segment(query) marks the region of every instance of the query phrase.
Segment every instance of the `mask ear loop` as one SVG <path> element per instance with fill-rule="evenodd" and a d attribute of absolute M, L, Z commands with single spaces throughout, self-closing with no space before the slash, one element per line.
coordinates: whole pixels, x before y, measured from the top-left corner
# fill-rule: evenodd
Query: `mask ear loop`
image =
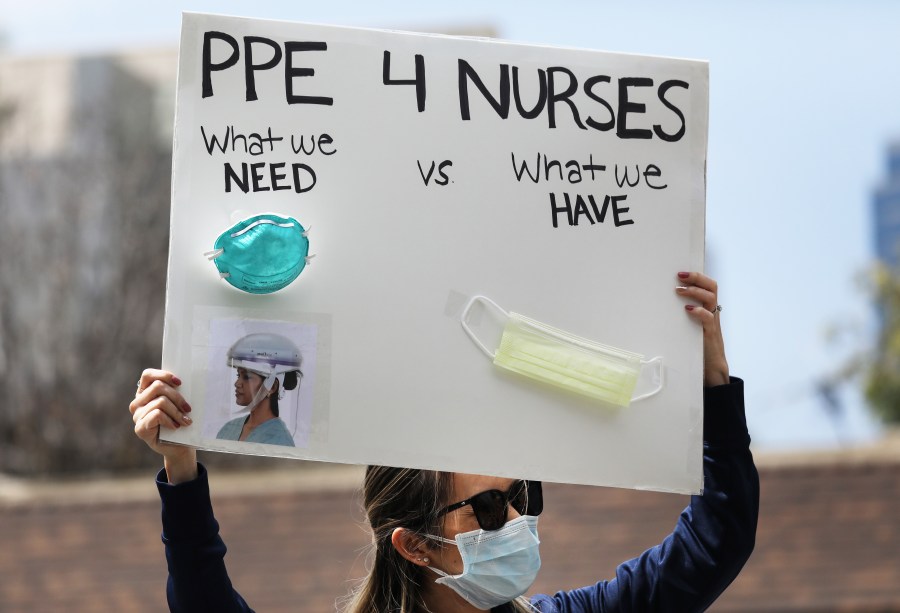
<path fill-rule="evenodd" d="M 460 323 L 465 332 L 476 345 L 493 361 L 495 358 L 495 354 L 488 350 L 486 346 L 481 342 L 469 327 L 467 321 L 468 315 L 472 307 L 477 302 L 482 302 L 492 306 L 507 318 L 509 318 L 509 313 L 503 309 L 492 300 L 482 295 L 474 295 L 468 302 L 464 308 L 460 316 Z"/>
<path fill-rule="evenodd" d="M 658 373 L 656 377 L 658 383 L 655 389 L 649 392 L 642 394 L 631 399 L 631 402 L 633 402 L 649 398 L 659 393 L 663 388 L 665 384 L 665 370 L 662 364 L 663 360 L 662 356 L 657 356 L 647 361 L 641 360 L 642 367 L 655 364 L 657 368 Z"/>

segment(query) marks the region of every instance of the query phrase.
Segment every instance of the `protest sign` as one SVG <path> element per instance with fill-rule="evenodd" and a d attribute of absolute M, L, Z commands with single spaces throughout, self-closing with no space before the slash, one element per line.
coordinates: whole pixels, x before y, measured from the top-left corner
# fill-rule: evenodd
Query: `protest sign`
<path fill-rule="evenodd" d="M 702 487 L 702 337 L 674 291 L 677 270 L 703 270 L 708 87 L 707 63 L 455 37 L 185 14 L 179 59 L 169 268 L 163 365 L 183 378 L 182 390 L 194 408 L 195 426 L 164 434 L 164 438 L 206 449 L 340 462 L 390 465 L 694 493 Z M 247 410 L 257 405 L 261 380 L 278 400 L 279 421 L 266 425 L 266 437 L 248 438 Z"/>

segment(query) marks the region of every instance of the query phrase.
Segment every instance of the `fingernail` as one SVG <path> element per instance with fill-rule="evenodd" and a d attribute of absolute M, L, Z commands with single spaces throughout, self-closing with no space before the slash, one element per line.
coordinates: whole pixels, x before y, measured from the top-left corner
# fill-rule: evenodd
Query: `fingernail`
<path fill-rule="evenodd" d="M 192 418 L 187 415 L 182 415 L 182 417 L 183 421 L 187 424 L 191 424 L 192 422 Z"/>
<path fill-rule="evenodd" d="M 695 306 L 693 305 L 685 305 L 685 309 L 689 311 L 693 311 L 695 308 Z"/>
<path fill-rule="evenodd" d="M 185 402 L 182 406 L 182 410 L 185 412 L 190 412 L 192 409 L 189 403 Z"/>
<path fill-rule="evenodd" d="M 685 286 L 676 286 L 676 291 L 686 291 L 688 288 Z"/>
<path fill-rule="evenodd" d="M 678 272 L 677 276 L 682 279 L 686 279 L 689 278 L 690 274 L 691 273 L 685 272 Z"/>
<path fill-rule="evenodd" d="M 172 381 L 174 384 L 174 385 L 178 386 L 182 385 L 182 383 L 181 379 L 176 376 L 173 376 Z"/>

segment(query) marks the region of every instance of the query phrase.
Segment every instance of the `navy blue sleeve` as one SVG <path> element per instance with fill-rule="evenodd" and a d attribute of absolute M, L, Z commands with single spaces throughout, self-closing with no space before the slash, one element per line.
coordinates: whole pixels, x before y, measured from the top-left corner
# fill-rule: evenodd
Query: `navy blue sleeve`
<path fill-rule="evenodd" d="M 749 557 L 754 547 L 759 507 L 759 479 L 749 448 L 750 439 L 745 420 L 742 379 L 732 378 L 730 384 L 704 389 L 704 491 L 702 496 L 693 496 L 689 505 L 682 513 L 673 532 L 661 544 L 618 566 L 614 579 L 580 589 L 533 597 L 532 602 L 543 613 L 606 613 L 659 612 L 688 613 L 707 609 L 735 578 Z"/>
<path fill-rule="evenodd" d="M 179 613 L 184 612 L 211 611 L 226 613 L 237 612 L 252 612 L 244 600 L 232 587 L 224 562 L 226 547 L 219 534 L 219 526 L 213 515 L 206 470 L 202 464 L 198 464 L 199 474 L 195 480 L 175 485 L 168 484 L 164 469 L 157 476 L 157 486 L 162 502 L 162 540 L 165 546 L 169 574 L 167 586 L 167 595 L 170 611 Z"/>

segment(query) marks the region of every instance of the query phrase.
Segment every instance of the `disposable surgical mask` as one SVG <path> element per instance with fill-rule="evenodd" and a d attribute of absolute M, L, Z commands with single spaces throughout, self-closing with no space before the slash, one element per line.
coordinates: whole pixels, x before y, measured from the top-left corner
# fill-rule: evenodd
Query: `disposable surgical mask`
<path fill-rule="evenodd" d="M 277 291 L 287 286 L 297 278 L 311 258 L 309 251 L 308 231 L 295 219 L 274 214 L 261 214 L 242 220 L 221 234 L 215 242 L 213 250 L 203 254 L 213 261 L 221 277 L 233 286 L 248 293 L 265 294 Z"/>
<path fill-rule="evenodd" d="M 454 540 L 436 536 L 430 537 L 446 543 L 455 544 L 459 550 L 463 565 L 463 572 L 458 575 L 450 575 L 440 569 L 428 567 L 440 576 L 434 583 L 448 586 L 477 609 L 486 610 L 507 603 L 524 594 L 533 583 L 541 566 L 537 528 L 538 518 L 533 516 L 521 516 L 507 523 L 497 531 L 478 530 L 457 534 Z"/>
<path fill-rule="evenodd" d="M 653 396 L 662 389 L 664 382 L 661 356 L 645 361 L 642 355 L 587 340 L 516 313 L 509 313 L 485 296 L 474 296 L 465 307 L 460 318 L 463 329 L 481 350 L 498 366 L 553 386 L 564 389 L 618 406 L 627 407 L 632 402 Z M 493 353 L 480 341 L 468 325 L 469 312 L 476 302 L 482 302 L 492 306 L 505 316 L 506 320 L 499 347 Z M 633 397 L 643 368 L 649 368 L 654 388 L 644 393 Z"/>

